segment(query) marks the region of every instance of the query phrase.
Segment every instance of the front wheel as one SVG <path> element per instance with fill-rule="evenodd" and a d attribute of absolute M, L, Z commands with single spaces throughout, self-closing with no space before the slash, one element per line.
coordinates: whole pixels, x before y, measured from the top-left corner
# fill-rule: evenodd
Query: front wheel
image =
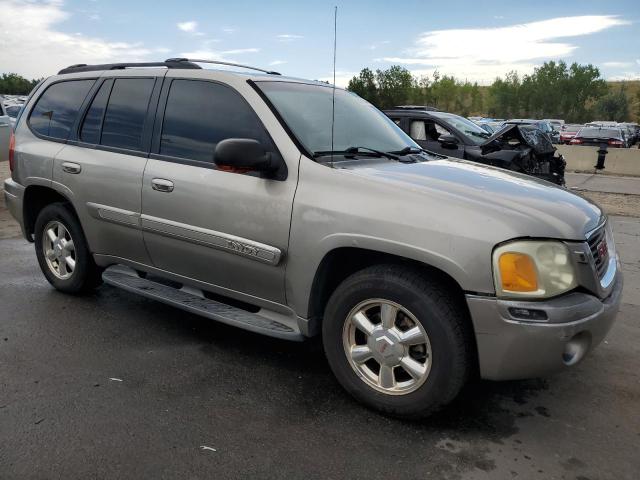
<path fill-rule="evenodd" d="M 79 222 L 73 213 L 63 203 L 54 203 L 43 208 L 36 219 L 34 232 L 36 253 L 40 267 L 47 280 L 57 289 L 66 293 L 78 293 L 88 291 L 101 283 L 101 270 L 94 262 L 87 245 L 85 237 Z"/>
<path fill-rule="evenodd" d="M 419 418 L 429 415 L 452 400 L 463 386 L 471 370 L 472 342 L 465 311 L 459 304 L 456 297 L 434 279 L 425 278 L 422 272 L 393 265 L 369 267 L 349 277 L 335 290 L 328 303 L 323 324 L 323 342 L 328 362 L 341 385 L 356 398 L 367 405 L 388 414 L 404 418 Z"/>

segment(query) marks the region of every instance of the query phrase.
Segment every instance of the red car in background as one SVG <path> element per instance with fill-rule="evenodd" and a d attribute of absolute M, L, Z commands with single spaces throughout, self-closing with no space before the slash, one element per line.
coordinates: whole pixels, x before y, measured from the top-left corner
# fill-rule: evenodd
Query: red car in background
<path fill-rule="evenodd" d="M 579 130 L 585 126 L 577 124 L 566 124 L 561 126 L 560 133 L 560 144 L 569 144 Z"/>

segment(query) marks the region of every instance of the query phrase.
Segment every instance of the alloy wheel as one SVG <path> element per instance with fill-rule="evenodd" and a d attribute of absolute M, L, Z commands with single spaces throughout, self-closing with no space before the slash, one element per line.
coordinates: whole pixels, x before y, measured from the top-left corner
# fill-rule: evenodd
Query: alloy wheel
<path fill-rule="evenodd" d="M 424 328 L 414 315 L 404 307 L 392 301 L 381 299 L 371 299 L 360 303 L 352 309 L 345 320 L 343 331 L 343 347 L 349 363 L 358 376 L 371 387 L 378 391 L 392 395 L 404 395 L 414 391 L 424 384 L 430 372 L 432 354 L 430 340 Z"/>

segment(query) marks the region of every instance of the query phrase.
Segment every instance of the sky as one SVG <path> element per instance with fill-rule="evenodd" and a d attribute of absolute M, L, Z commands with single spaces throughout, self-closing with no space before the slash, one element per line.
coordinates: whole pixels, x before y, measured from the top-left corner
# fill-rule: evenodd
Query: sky
<path fill-rule="evenodd" d="M 484 84 L 512 70 L 527 74 L 547 60 L 596 64 L 604 77 L 611 80 L 640 79 L 640 0 L 494 1 L 463 0 L 435 1 L 295 1 L 195 0 L 178 2 L 141 0 L 0 0 L 0 73 L 14 72 L 32 79 L 48 76 L 71 64 L 162 60 L 173 57 L 201 58 L 234 62 L 276 70 L 290 76 L 333 81 L 333 7 L 338 5 L 336 84 L 342 87 L 365 66 L 373 70 L 400 65 L 419 75 L 430 75 L 435 71 Z"/>

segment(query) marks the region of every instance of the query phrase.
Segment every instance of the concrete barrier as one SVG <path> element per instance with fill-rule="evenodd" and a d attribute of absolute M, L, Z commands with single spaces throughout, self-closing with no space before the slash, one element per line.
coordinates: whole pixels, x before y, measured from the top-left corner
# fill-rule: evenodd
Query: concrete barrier
<path fill-rule="evenodd" d="M 640 150 L 636 146 L 632 148 L 609 148 L 605 160 L 605 169 L 598 173 L 611 174 L 630 176 L 640 176 Z M 567 163 L 567 171 L 593 172 L 597 161 L 598 153 L 597 154 L 598 147 L 592 146 L 562 145 L 557 145 L 558 152 L 563 155 Z"/>

